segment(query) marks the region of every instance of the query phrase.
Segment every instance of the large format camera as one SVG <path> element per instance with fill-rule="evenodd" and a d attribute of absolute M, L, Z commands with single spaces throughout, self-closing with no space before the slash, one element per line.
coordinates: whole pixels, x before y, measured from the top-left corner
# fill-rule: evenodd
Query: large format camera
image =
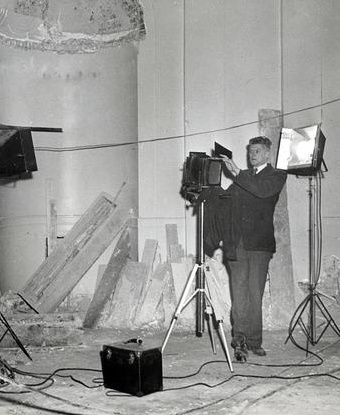
<path fill-rule="evenodd" d="M 190 152 L 184 164 L 183 175 L 183 180 L 182 187 L 188 192 L 200 192 L 202 188 L 220 186 L 221 182 L 222 164 L 222 160 L 219 158 L 209 157 L 205 152 Z"/>

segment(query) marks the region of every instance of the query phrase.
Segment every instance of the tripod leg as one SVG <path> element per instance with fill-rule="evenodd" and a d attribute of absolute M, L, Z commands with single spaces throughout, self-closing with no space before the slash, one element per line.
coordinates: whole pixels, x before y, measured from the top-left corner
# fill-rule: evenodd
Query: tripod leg
<path fill-rule="evenodd" d="M 206 312 L 205 310 L 207 316 L 209 333 L 211 340 L 213 351 L 214 354 L 217 354 L 215 342 L 213 334 L 212 313 L 213 314 L 212 308 L 210 304 L 207 304 L 206 308 Z"/>
<path fill-rule="evenodd" d="M 174 316 L 169 327 L 164 340 L 161 348 L 161 352 L 162 354 L 164 350 L 169 338 L 172 331 L 174 327 L 177 320 L 177 317 Z"/>
<path fill-rule="evenodd" d="M 297 325 L 299 325 L 306 335 L 307 329 L 304 324 L 302 318 L 302 316 L 305 310 L 309 303 L 310 299 L 310 293 L 309 295 L 304 298 L 304 299 L 299 305 L 289 325 L 288 335 L 285 341 L 285 345 L 288 341 L 288 340 L 292 338 L 292 334 L 294 331 Z M 299 313 L 297 317 L 296 316 L 298 312 L 299 310 Z M 294 319 L 295 319 L 295 323 L 293 324 Z"/>
<path fill-rule="evenodd" d="M 179 316 L 184 307 L 188 304 L 187 297 L 190 289 L 195 277 L 198 268 L 198 264 L 195 264 L 195 265 L 192 270 L 185 286 L 180 300 L 177 306 L 173 317 L 170 325 L 167 332 L 161 348 L 161 352 L 163 353 L 172 331 Z M 194 297 L 194 296 L 195 295 L 191 296 L 190 300 Z"/>
<path fill-rule="evenodd" d="M 322 300 L 321 301 L 320 293 L 316 292 L 316 305 L 321 312 L 327 323 L 326 327 L 325 328 L 319 337 L 320 338 L 323 334 L 326 329 L 327 329 L 329 325 L 337 335 L 340 336 L 340 330 L 335 321 L 330 314 Z"/>
<path fill-rule="evenodd" d="M 218 323 L 218 328 L 221 338 L 221 339 L 227 359 L 231 372 L 235 371 L 233 369 L 232 361 L 229 352 L 225 335 L 223 328 L 223 322 L 220 320 Z"/>

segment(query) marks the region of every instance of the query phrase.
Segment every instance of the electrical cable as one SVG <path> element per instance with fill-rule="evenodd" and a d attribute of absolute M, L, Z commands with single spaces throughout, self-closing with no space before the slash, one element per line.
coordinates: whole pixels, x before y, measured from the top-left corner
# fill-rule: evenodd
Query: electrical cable
<path fill-rule="evenodd" d="M 68 405 L 88 411 L 92 411 L 91 414 L 98 412 L 93 412 L 96 409 L 84 405 L 73 402 L 61 397 L 50 394 L 41 390 L 32 388 L 29 386 L 18 382 L 13 379 L 9 379 L 8 377 L 2 376 L 0 373 L 0 380 L 7 382 L 11 385 L 17 388 L 21 389 L 22 394 L 22 390 L 27 390 L 31 392 L 35 392 L 47 398 L 51 398 L 64 404 Z M 56 413 L 60 414 L 64 414 L 77 415 L 75 414 L 64 410 L 60 411 L 57 409 L 47 408 L 39 406 L 25 402 L 20 402 L 19 401 L 20 405 L 24 405 L 48 412 Z M 112 414 L 117 412 L 108 412 L 101 410 L 100 413 L 108 413 Z M 0 391 L 4 395 L 10 394 L 8 393 L 10 392 Z M 1 399 L 6 400 L 6 396 L 2 396 Z M 9 402 L 13 403 L 13 401 L 7 398 Z M 82 370 L 88 370 L 87 368 Z M 15 392 L 19 394 L 20 392 Z"/>
<path fill-rule="evenodd" d="M 189 385 L 172 388 L 167 388 L 160 392 L 164 392 L 178 390 L 182 390 L 192 388 L 198 386 L 204 386 L 210 389 L 212 389 L 222 385 L 236 378 L 251 378 L 262 379 L 293 380 L 300 380 L 313 378 L 318 377 L 329 377 L 336 380 L 340 381 L 340 377 L 336 376 L 331 373 L 322 373 L 318 374 L 311 374 L 291 376 L 271 375 L 257 375 L 233 374 L 228 378 L 224 380 L 214 384 L 209 384 L 205 382 L 198 382 Z M 340 368 L 337 368 L 336 371 L 340 371 Z"/>
<path fill-rule="evenodd" d="M 286 380 L 306 379 L 314 377 L 329 377 L 340 381 L 340 377 L 333 375 L 333 373 L 339 372 L 340 368 L 336 368 L 328 373 L 324 373 L 286 376 L 278 375 L 243 374 L 234 374 L 218 383 L 212 385 L 205 382 L 197 382 L 189 385 L 173 388 L 164 389 L 163 391 L 181 390 L 191 388 L 198 386 L 204 386 L 210 388 L 215 388 L 238 377 L 243 378 L 273 379 Z M 39 392 L 42 389 L 32 389 L 33 386 L 41 385 L 50 380 L 54 376 L 58 376 L 64 378 L 69 378 L 85 387 L 90 389 L 103 386 L 103 383 L 93 386 L 89 386 L 83 382 L 71 375 L 62 375 L 57 372 L 64 371 L 87 371 L 102 372 L 98 369 L 78 368 L 61 368 L 48 375 L 39 373 L 30 372 L 14 369 L 15 372 L 19 374 L 41 378 L 45 375 L 47 376 L 43 382 L 34 385 L 30 384 L 23 384 L 23 386 L 30 389 L 24 392 Z M 197 371 L 188 375 L 180 376 L 164 376 L 163 379 L 174 380 L 191 378 L 199 374 L 206 365 L 215 364 L 227 363 L 223 360 L 214 360 L 203 363 Z M 248 364 L 255 366 L 270 367 L 299 367 L 318 366 L 322 363 L 316 364 L 290 364 L 276 365 L 260 364 L 248 362 Z M 107 391 L 106 396 L 131 396 L 128 394 L 118 394 L 112 391 Z M 16 393 L 23 393 L 24 391 L 19 392 L 1 391 L 0 392 L 5 394 Z M 100 379 L 94 379 L 93 382 L 98 382 Z M 322 360 L 318 355 L 314 354 L 317 357 Z"/>
<path fill-rule="evenodd" d="M 14 384 L 27 390 L 17 392 L 0 390 L 0 394 L 17 394 L 31 392 L 41 392 L 43 389 L 34 389 L 34 387 L 43 385 L 47 382 L 52 382 L 47 387 L 52 386 L 54 376 L 65 378 L 69 378 L 73 381 L 80 384 L 85 387 L 91 389 L 104 386 L 100 378 L 91 380 L 99 385 L 89 386 L 82 381 L 69 374 L 65 375 L 58 373 L 65 371 L 79 371 L 102 372 L 98 369 L 84 368 L 72 368 L 59 368 L 49 374 L 41 373 L 29 372 L 17 369 L 11 369 L 16 373 L 25 376 L 36 377 L 44 381 L 34 384 L 19 384 L 13 380 L 9 380 L 9 384 Z M 291 376 L 275 375 L 247 374 L 233 374 L 229 377 L 215 384 L 210 384 L 206 382 L 196 382 L 188 385 L 172 388 L 163 389 L 163 392 L 177 390 L 181 390 L 191 388 L 198 386 L 204 386 L 208 388 L 215 388 L 230 381 L 235 378 L 248 378 L 267 379 L 290 380 L 299 380 L 317 377 L 328 377 L 340 381 L 340 377 L 333 374 L 334 373 L 340 372 L 340 368 L 334 368 L 331 372 L 325 373 L 310 373 L 303 375 L 289 375 Z M 302 367 L 320 366 L 323 362 L 323 359 L 315 353 L 308 351 L 315 357 L 319 359 L 319 363 L 287 364 L 263 364 L 253 363 L 248 361 L 248 365 L 266 367 Z M 213 364 L 228 363 L 224 360 L 214 360 L 203 363 L 198 370 L 190 374 L 181 376 L 163 376 L 163 379 L 173 380 L 186 379 L 196 376 L 201 372 L 204 367 Z M 118 394 L 113 391 L 107 391 L 106 395 L 110 397 L 125 396 L 131 396 L 128 394 Z M 307 350 L 297 344 L 300 349 Z M 53 396 L 47 394 L 47 396 Z"/>
<path fill-rule="evenodd" d="M 23 384 L 26 387 L 30 388 L 35 388 L 40 387 L 44 385 L 49 382 L 44 388 L 40 388 L 37 390 L 42 390 L 52 386 L 54 383 L 53 377 L 56 376 L 63 378 L 69 378 L 76 383 L 78 383 L 85 387 L 89 389 L 97 388 L 103 386 L 103 382 L 99 383 L 101 381 L 97 377 L 91 381 L 94 383 L 98 383 L 97 385 L 90 386 L 80 380 L 69 374 L 64 376 L 58 372 L 69 371 L 79 371 L 102 372 L 98 369 L 82 368 L 60 368 L 49 374 L 43 373 L 28 372 L 16 368 L 12 368 L 13 372 L 20 375 L 25 376 L 33 377 L 43 379 L 42 382 L 37 383 Z M 17 392 L 1 391 L 0 389 L 0 393 L 19 393 Z M 19 392 L 22 393 L 26 393 L 32 391 L 30 390 L 26 391 Z"/>
<path fill-rule="evenodd" d="M 321 171 L 318 171 L 316 177 L 316 212 L 317 216 L 316 221 L 316 229 L 317 235 L 316 239 L 317 243 L 317 250 L 316 254 L 317 262 L 316 268 L 317 272 L 316 274 L 315 283 L 317 284 L 319 280 L 321 271 L 322 244 L 322 221 L 321 206 L 322 208 L 321 201 Z"/>
<path fill-rule="evenodd" d="M 336 380 L 340 381 L 340 377 L 331 374 L 340 371 L 340 368 L 338 368 L 328 373 L 313 374 L 285 376 L 279 375 L 269 375 L 233 374 L 228 378 L 214 384 L 210 384 L 206 382 L 198 382 L 183 386 L 176 387 L 172 388 L 168 388 L 155 392 L 158 393 L 165 392 L 169 391 L 182 390 L 188 389 L 199 386 L 204 386 L 211 389 L 215 388 L 224 384 L 236 378 L 246 378 L 267 379 L 290 380 L 299 380 L 308 379 L 316 377 L 329 377 Z M 129 396 L 128 394 L 124 395 L 118 394 L 113 391 L 109 391 L 105 394 L 110 397 Z M 184 377 L 163 377 L 166 379 L 177 379 L 175 380 L 186 378 Z M 216 362 L 214 361 L 205 363 L 207 364 Z M 194 376 L 194 374 L 186 376 L 189 377 Z M 223 363 L 227 363 L 224 360 Z"/>
<path fill-rule="evenodd" d="M 186 389 L 198 386 L 204 386 L 210 388 L 215 388 L 224 384 L 230 381 L 235 378 L 248 378 L 267 379 L 290 380 L 300 380 L 313 378 L 318 377 L 329 377 L 336 380 L 340 381 L 340 376 L 336 376 L 332 373 L 340 372 L 340 367 L 338 367 L 329 372 L 323 373 L 310 373 L 303 375 L 292 375 L 288 376 L 278 375 L 271 375 L 249 374 L 233 374 L 229 377 L 217 383 L 213 384 L 209 384 L 205 382 L 198 382 L 188 385 L 172 388 L 168 388 L 163 390 L 164 392 L 167 391 L 179 390 Z M 201 371 L 203 367 L 209 364 L 216 363 L 227 363 L 224 361 L 210 361 L 205 363 L 194 373 L 186 376 L 176 377 L 169 377 L 165 376 L 164 379 L 171 379 L 175 380 L 188 378 L 197 375 Z M 274 366 L 268 365 L 264 365 L 262 366 L 275 367 L 280 367 L 280 365 Z M 290 365 L 281 365 L 283 368 Z M 305 365 L 300 365 L 300 367 L 305 367 Z M 299 365 L 293 365 L 296 367 Z"/>
<path fill-rule="evenodd" d="M 0 389 L 0 394 L 5 395 L 12 395 L 10 394 L 16 395 L 21 394 L 32 393 L 33 391 L 38 392 L 45 390 L 51 387 L 56 382 L 52 379 L 50 379 L 48 384 L 45 385 L 41 387 L 35 387 L 40 385 L 22 384 L 23 386 L 24 387 L 29 389 L 23 389 L 18 392 L 19 391 L 11 391 L 4 389 Z M 10 383 L 8 381 L 6 385 L 7 387 Z"/>
<path fill-rule="evenodd" d="M 203 135 L 211 134 L 220 132 L 229 131 L 251 125 L 257 124 L 261 121 L 256 120 L 239 124 L 236 124 L 232 126 L 213 130 L 202 131 L 188 134 L 185 131 L 185 135 L 168 136 L 164 137 L 153 138 L 137 141 L 137 137 L 132 143 L 131 141 L 127 142 L 104 144 L 97 144 L 80 146 L 66 147 L 61 148 L 53 147 L 34 147 L 34 151 L 60 152 L 79 151 L 84 150 L 103 149 L 101 148 L 119 147 L 137 145 L 143 145 L 141 144 L 179 139 L 183 139 L 185 140 L 189 137 L 193 137 Z M 340 97 L 335 99 L 331 100 L 324 103 L 304 108 L 281 114 L 279 116 L 275 116 L 267 118 L 266 121 L 280 119 L 287 116 L 292 115 L 309 110 L 313 109 L 322 108 L 327 105 L 334 104 L 332 103 L 340 102 Z"/>
<path fill-rule="evenodd" d="M 323 359 L 319 356 L 317 354 L 311 353 L 313 354 L 321 361 L 317 363 L 302 363 L 280 364 L 261 364 L 254 362 L 247 361 L 247 365 L 248 364 L 252 366 L 266 367 L 281 368 L 295 368 L 300 367 L 298 368 L 314 367 L 319 366 L 323 364 Z M 178 379 L 185 379 L 193 377 L 199 374 L 205 366 L 216 363 L 226 363 L 226 361 L 224 360 L 212 360 L 214 361 L 210 361 L 203 363 L 197 371 L 188 375 L 178 376 L 163 376 L 163 379 L 167 379 L 171 380 Z"/>
<path fill-rule="evenodd" d="M 334 379 L 340 381 L 340 377 L 333 375 L 333 373 L 340 372 L 340 368 L 338 367 L 329 372 L 324 373 L 289 376 L 275 375 L 268 375 L 234 374 L 228 378 L 214 385 L 209 385 L 203 382 L 199 382 L 194 384 L 183 387 L 167 389 L 165 390 L 179 390 L 183 388 L 185 389 L 196 386 L 205 386 L 211 388 L 219 386 L 227 382 L 236 377 L 270 379 L 291 380 L 304 379 L 314 377 L 329 377 Z M 301 350 L 308 353 L 319 360 L 315 363 L 302 363 L 280 364 L 262 364 L 246 361 L 251 366 L 281 368 L 297 368 L 316 367 L 322 365 L 324 361 L 321 356 L 303 347 L 296 342 L 291 330 L 290 331 L 290 338 L 293 344 Z M 163 376 L 164 379 L 174 380 L 191 378 L 199 374 L 205 366 L 215 363 L 221 364 L 222 363 L 227 363 L 223 360 L 217 360 L 213 361 L 209 361 L 202 364 L 196 372 L 188 375 L 172 377 L 173 376 Z M 299 309 L 299 307 L 295 312 L 295 316 Z M 292 322 L 294 319 L 294 315 L 293 317 Z M 306 300 L 304 300 L 303 305 Z"/>

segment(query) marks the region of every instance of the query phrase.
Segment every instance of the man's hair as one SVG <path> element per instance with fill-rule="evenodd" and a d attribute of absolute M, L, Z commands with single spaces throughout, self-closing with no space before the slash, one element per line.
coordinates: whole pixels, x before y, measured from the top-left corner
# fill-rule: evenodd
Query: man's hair
<path fill-rule="evenodd" d="M 261 144 L 265 146 L 269 151 L 271 148 L 272 142 L 265 136 L 257 136 L 259 137 L 254 137 L 249 140 L 249 144 L 248 148 L 251 145 L 257 144 Z"/>

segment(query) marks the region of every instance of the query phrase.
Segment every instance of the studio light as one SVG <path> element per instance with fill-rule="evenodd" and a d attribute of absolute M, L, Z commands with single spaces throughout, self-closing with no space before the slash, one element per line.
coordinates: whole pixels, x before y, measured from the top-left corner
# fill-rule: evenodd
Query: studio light
<path fill-rule="evenodd" d="M 296 129 L 282 128 L 280 136 L 279 146 L 277 154 L 276 164 L 276 168 L 284 170 L 291 174 L 307 176 L 315 175 L 320 169 L 323 162 L 323 155 L 325 143 L 325 138 L 321 130 L 320 124 L 318 124 Z"/>
<path fill-rule="evenodd" d="M 321 176 L 322 178 L 321 166 L 324 165 L 326 171 L 328 171 L 323 158 L 323 154 L 325 145 L 325 139 L 319 124 L 309 126 L 297 129 L 292 129 L 282 128 L 276 162 L 276 168 L 285 170 L 289 173 L 299 176 L 308 176 L 309 186 L 308 190 L 309 202 L 309 277 L 308 282 L 304 284 L 308 289 L 308 293 L 304 299 L 299 305 L 292 318 L 289 325 L 288 336 L 286 343 L 290 338 L 296 346 L 297 345 L 292 334 L 296 327 L 300 328 L 306 336 L 307 340 L 307 346 L 306 351 L 309 352 L 309 345 L 316 345 L 321 338 L 328 327 L 332 328 L 336 334 L 340 336 L 340 330 L 336 323 L 328 311 L 321 297 L 323 294 L 317 291 L 321 266 L 322 249 L 321 200 Z M 318 319 L 323 318 L 325 324 L 317 324 L 316 311 L 318 311 Z"/>

